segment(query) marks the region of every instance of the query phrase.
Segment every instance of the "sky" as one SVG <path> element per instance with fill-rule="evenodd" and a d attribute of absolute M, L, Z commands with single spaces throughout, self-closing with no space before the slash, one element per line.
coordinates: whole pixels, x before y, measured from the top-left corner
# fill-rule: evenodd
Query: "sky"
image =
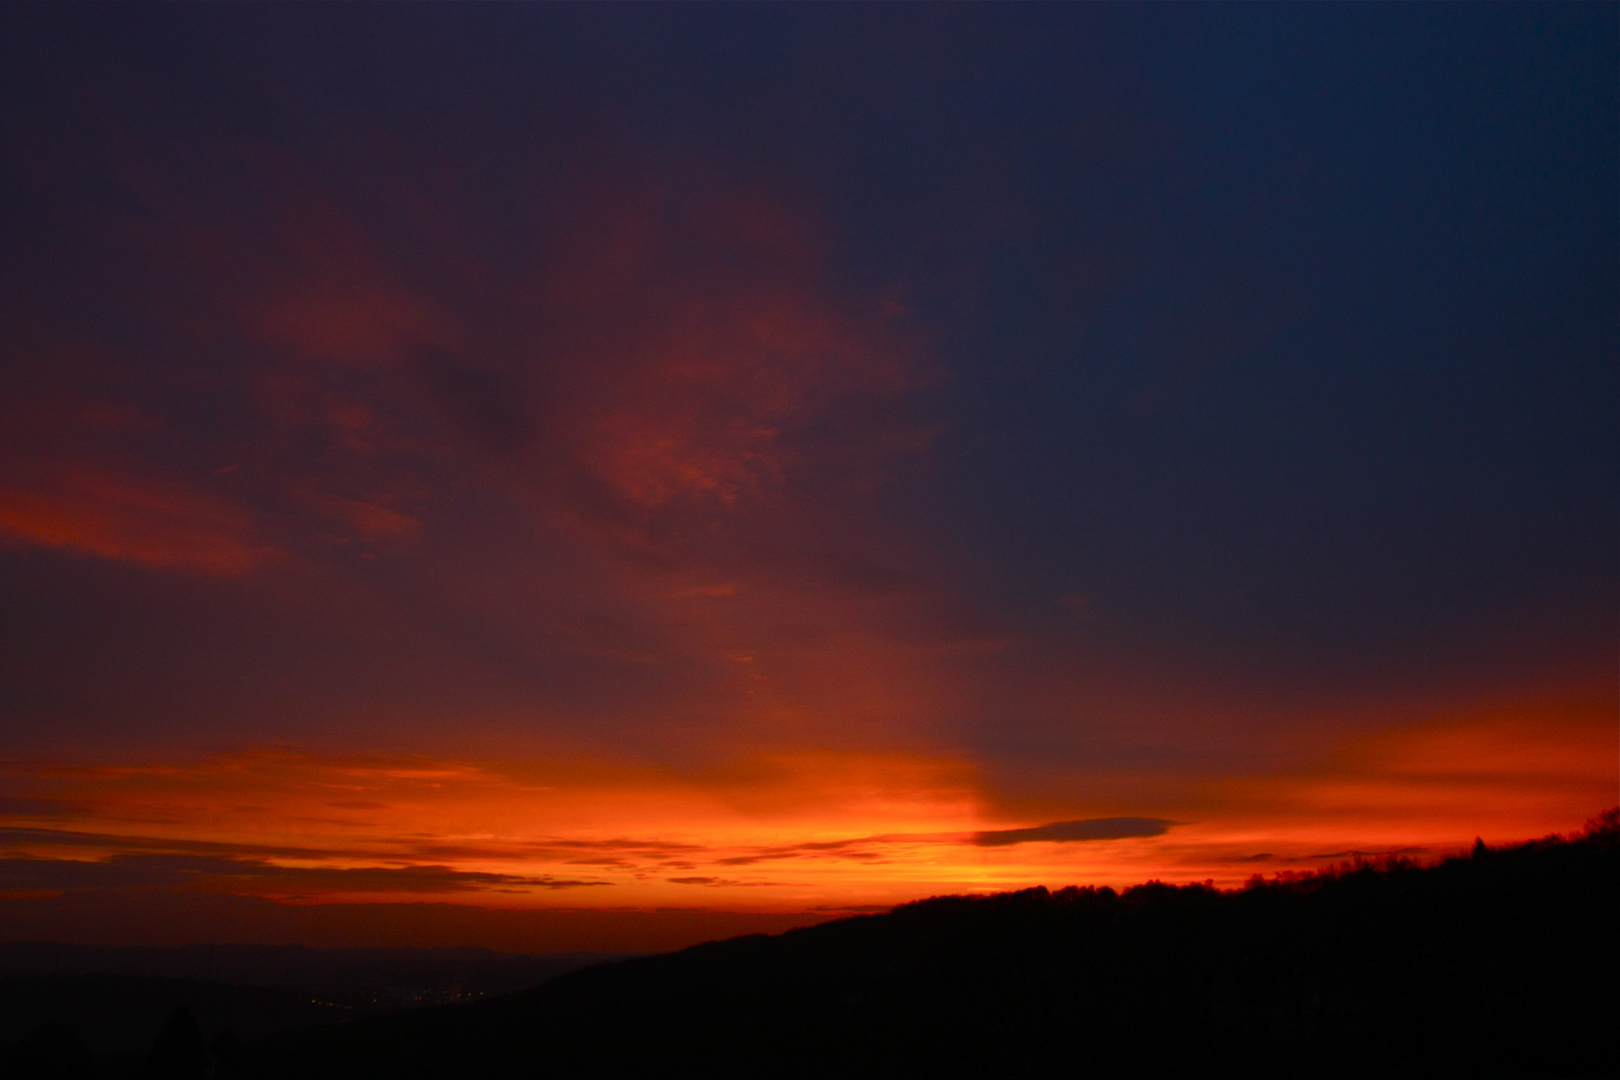
<path fill-rule="evenodd" d="M 626 5 L 15 5 L 0 13 L 0 916 L 7 937 L 137 945 L 201 941 L 477 945 L 529 951 L 650 951 L 956 893 L 1165 880 L 1231 886 L 1358 857 L 1418 857 L 1572 830 L 1618 800 L 1620 623 L 1620 18 L 1614 5 Z"/>

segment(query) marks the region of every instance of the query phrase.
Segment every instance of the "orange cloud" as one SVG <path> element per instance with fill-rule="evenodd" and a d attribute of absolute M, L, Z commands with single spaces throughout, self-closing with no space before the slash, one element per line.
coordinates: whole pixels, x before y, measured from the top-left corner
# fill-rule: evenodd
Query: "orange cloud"
<path fill-rule="evenodd" d="M 1612 708 L 1605 703 L 1576 701 L 1463 712 L 1421 723 L 1320 740 L 1323 749 L 1271 770 L 1202 775 L 1175 768 L 1155 772 L 1075 773 L 1070 784 L 1094 797 L 1077 805 L 1093 812 L 1128 798 L 1142 811 L 1176 823 L 1162 835 L 1128 845 L 1087 847 L 1083 879 L 1118 884 L 1153 876 L 1178 881 L 1210 879 L 1231 887 L 1258 873 L 1305 870 L 1348 859 L 1400 853 L 1426 859 L 1467 847 L 1477 835 L 1498 844 L 1577 829 L 1592 813 L 1613 802 L 1620 782 Z M 1023 856 L 1032 866 L 1076 866 L 1058 848 L 1032 844 Z"/>
<path fill-rule="evenodd" d="M 447 894 L 487 907 L 544 906 L 561 890 L 573 905 L 646 908 L 689 903 L 693 886 L 739 910 L 797 912 L 897 902 L 933 894 L 1074 883 L 1126 885 L 1150 878 L 1237 885 L 1254 873 L 1304 869 L 1355 856 L 1394 853 L 1433 856 L 1465 846 L 1479 832 L 1495 843 L 1576 827 L 1614 793 L 1613 734 L 1588 716 L 1521 715 L 1463 718 L 1357 740 L 1291 772 L 1241 778 L 1182 778 L 1176 791 L 1165 791 L 1162 778 L 1137 783 L 1142 811 L 1134 815 L 1100 813 L 1079 796 L 1068 820 L 992 820 L 981 776 L 962 761 L 916 755 L 777 751 L 686 770 L 576 757 L 498 763 L 379 755 L 328 756 L 276 747 L 182 762 L 84 765 L 13 760 L 1 772 L 0 828 L 12 860 L 0 867 L 0 888 L 11 890 L 146 888 L 215 891 L 299 903 L 426 899 Z"/>
<path fill-rule="evenodd" d="M 0 535 L 26 545 L 69 549 L 92 555 L 159 568 L 228 576 L 246 573 L 278 557 L 277 550 L 255 540 L 253 514 L 234 504 L 173 481 L 134 478 L 91 467 L 61 467 L 48 470 L 30 487 L 0 486 Z"/>
<path fill-rule="evenodd" d="M 860 830 L 880 829 L 909 847 L 941 831 L 964 835 L 976 824 L 971 776 L 955 763 L 892 756 L 778 755 L 699 773 L 576 760 L 511 765 L 381 757 L 330 758 L 283 750 L 266 750 L 177 764 L 72 766 L 46 763 L 12 763 L 5 784 L 30 792 L 0 805 L 8 849 L 27 858 L 0 873 L 7 888 L 135 886 L 221 890 L 268 898 L 337 901 L 377 894 L 421 898 L 451 890 L 499 907 L 535 899 L 559 888 L 593 886 L 613 905 L 654 906 L 678 897 L 682 878 L 741 861 L 814 861 L 821 869 L 785 880 L 749 879 L 752 908 L 804 908 L 781 890 L 829 899 L 829 882 L 857 870 L 893 841 L 859 840 Z"/>

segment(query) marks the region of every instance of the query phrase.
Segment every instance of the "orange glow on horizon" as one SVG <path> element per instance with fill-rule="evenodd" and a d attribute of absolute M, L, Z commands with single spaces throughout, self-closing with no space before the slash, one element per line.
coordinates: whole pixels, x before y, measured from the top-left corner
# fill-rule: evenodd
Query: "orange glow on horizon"
<path fill-rule="evenodd" d="M 1196 781 L 1144 796 L 1163 826 L 1112 839 L 975 842 L 981 832 L 1037 828 L 1048 823 L 990 820 L 982 778 L 960 759 L 895 754 L 775 753 L 689 771 L 599 760 L 559 759 L 512 763 L 361 754 L 327 756 L 280 746 L 160 763 L 78 763 L 11 760 L 4 769 L 7 847 L 44 872 L 49 865 L 99 866 L 95 888 L 151 888 L 257 897 L 294 905 L 370 902 L 445 902 L 489 908 L 639 909 L 696 908 L 824 915 L 879 907 L 932 895 L 1072 884 L 1125 886 L 1151 879 L 1236 886 L 1253 874 L 1303 870 L 1353 857 L 1400 853 L 1427 859 L 1465 847 L 1479 833 L 1496 844 L 1575 828 L 1614 795 L 1613 734 L 1596 714 L 1562 716 L 1552 739 L 1550 717 L 1521 714 L 1432 724 L 1347 741 L 1335 754 L 1290 774 Z M 50 881 L 7 881 L 5 898 L 48 897 Z M 1117 818 L 1117 809 L 1076 801 L 1072 819 Z"/>

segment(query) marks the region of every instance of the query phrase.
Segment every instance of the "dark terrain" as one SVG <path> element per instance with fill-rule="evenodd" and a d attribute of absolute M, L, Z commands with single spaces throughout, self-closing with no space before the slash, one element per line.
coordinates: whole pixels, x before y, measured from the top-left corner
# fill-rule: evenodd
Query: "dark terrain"
<path fill-rule="evenodd" d="M 257 945 L 195 945 L 180 947 L 102 947 L 30 942 L 0 945 L 0 982 L 20 976 L 112 975 L 287 989 L 339 1013 L 370 1012 L 426 1004 L 446 1004 L 528 989 L 552 977 L 595 963 L 626 958 L 626 954 L 575 953 L 549 954 L 498 953 L 485 948 L 317 948 Z M 6 1041 L 9 1019 L 0 1016 L 0 1046 Z"/>
<path fill-rule="evenodd" d="M 1252 1075 L 1373 1076 L 1620 1076 L 1613 1026 L 1620 1002 L 1620 817 L 1612 810 L 1573 839 L 1550 838 L 1423 866 L 1399 860 L 1349 866 L 1229 892 L 1149 883 L 1118 894 L 1109 889 L 1034 890 L 983 898 L 941 898 L 771 937 L 747 937 L 575 971 L 530 990 L 473 1004 L 417 1009 L 209 1046 L 206 1024 L 173 1019 L 137 1076 L 241 1078 L 760 1076 L 1162 1076 L 1217 1070 Z M 88 1071 L 48 1073 L 43 1056 L 22 1075 L 99 1075 Z"/>
<path fill-rule="evenodd" d="M 472 1001 L 533 987 L 557 975 L 623 955 L 603 954 L 502 954 L 479 948 L 366 948 L 320 949 L 291 946 L 230 945 L 165 947 L 104 947 L 25 942 L 0 945 L 0 1076 L 141 1076 L 156 1036 L 180 1009 L 186 1010 L 197 1029 L 193 1042 L 259 1040 L 280 1032 L 334 1025 L 358 1017 L 417 1007 Z"/>

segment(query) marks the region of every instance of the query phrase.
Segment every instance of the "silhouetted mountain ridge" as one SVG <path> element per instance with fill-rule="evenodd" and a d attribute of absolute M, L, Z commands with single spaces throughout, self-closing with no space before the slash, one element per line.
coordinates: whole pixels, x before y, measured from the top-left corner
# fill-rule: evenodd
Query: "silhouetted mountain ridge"
<path fill-rule="evenodd" d="M 526 992 L 479 1004 L 377 1018 L 250 1047 L 221 1074 L 248 1077 L 612 1077 L 680 1072 L 710 1076 L 1153 1076 L 1224 1067 L 1249 1074 L 1378 1075 L 1615 1075 L 1617 1059 L 1608 1031 L 1620 1001 L 1614 972 L 1620 971 L 1620 815 L 1610 810 L 1578 837 L 1547 839 L 1422 866 L 1397 858 L 1262 882 L 1237 891 L 1150 883 L 1123 892 L 1089 888 L 933 899 L 775 936 L 750 936 L 578 971 Z"/>

